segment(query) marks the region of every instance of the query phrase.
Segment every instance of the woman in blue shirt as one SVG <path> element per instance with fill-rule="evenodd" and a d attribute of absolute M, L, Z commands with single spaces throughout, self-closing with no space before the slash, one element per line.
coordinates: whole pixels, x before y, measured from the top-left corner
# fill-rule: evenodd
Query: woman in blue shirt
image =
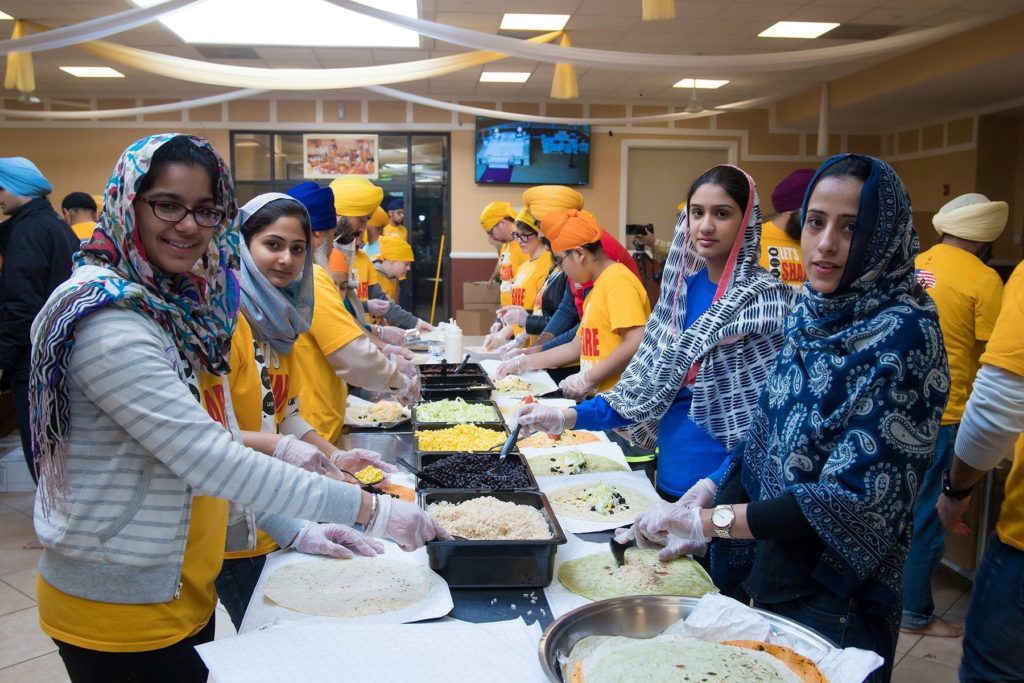
<path fill-rule="evenodd" d="M 656 486 L 663 497 L 675 500 L 719 465 L 745 432 L 764 380 L 783 341 L 780 324 L 794 301 L 795 292 L 759 266 L 761 215 L 755 182 L 736 166 L 720 165 L 705 171 L 689 188 L 686 211 L 681 213 L 663 276 L 661 297 L 647 325 L 641 346 L 615 388 L 568 410 L 534 404 L 521 407 L 516 419 L 526 432 L 541 431 L 558 434 L 566 428 L 604 429 L 628 426 L 633 439 L 647 447 L 660 447 Z"/>

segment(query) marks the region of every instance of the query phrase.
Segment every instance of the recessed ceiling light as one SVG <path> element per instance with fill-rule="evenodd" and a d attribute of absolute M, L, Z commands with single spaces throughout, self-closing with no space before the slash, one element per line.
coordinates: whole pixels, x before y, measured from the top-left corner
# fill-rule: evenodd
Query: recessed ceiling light
<path fill-rule="evenodd" d="M 414 31 L 394 26 L 383 21 L 343 9 L 325 0 L 288 0 L 287 4 L 274 0 L 207 0 L 161 16 L 158 20 L 187 43 L 260 46 L 335 47 L 420 47 L 419 35 Z M 418 17 L 418 0 L 357 0 L 364 4 L 408 17 Z M 131 0 L 137 6 L 148 7 L 157 4 L 160 0 Z"/>
<path fill-rule="evenodd" d="M 538 31 L 556 31 L 564 28 L 571 15 L 555 14 L 540 14 L 504 13 L 500 27 L 501 30 Z"/>
<path fill-rule="evenodd" d="M 698 89 L 717 89 L 729 83 L 729 80 L 697 79 L 695 84 L 693 78 L 684 78 L 673 85 L 673 87 L 691 89 L 695 87 Z"/>
<path fill-rule="evenodd" d="M 532 74 L 529 72 L 505 72 L 483 71 L 480 76 L 480 82 L 499 83 L 525 83 Z"/>
<path fill-rule="evenodd" d="M 84 66 L 60 66 L 59 69 L 76 77 L 83 78 L 125 78 L 124 74 L 110 67 Z"/>
<path fill-rule="evenodd" d="M 821 22 L 780 21 L 758 34 L 758 37 L 811 39 L 816 38 L 839 26 L 839 23 Z"/>
<path fill-rule="evenodd" d="M 13 20 L 12 16 L 2 11 L 0 11 L 0 20 Z"/>

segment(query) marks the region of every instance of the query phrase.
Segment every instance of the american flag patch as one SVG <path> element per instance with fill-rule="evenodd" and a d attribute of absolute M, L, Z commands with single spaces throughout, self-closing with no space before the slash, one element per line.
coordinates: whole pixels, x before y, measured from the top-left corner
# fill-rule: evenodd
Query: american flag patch
<path fill-rule="evenodd" d="M 933 287 L 938 283 L 933 273 L 929 271 L 921 269 L 916 269 L 916 277 L 918 282 L 925 290 Z"/>

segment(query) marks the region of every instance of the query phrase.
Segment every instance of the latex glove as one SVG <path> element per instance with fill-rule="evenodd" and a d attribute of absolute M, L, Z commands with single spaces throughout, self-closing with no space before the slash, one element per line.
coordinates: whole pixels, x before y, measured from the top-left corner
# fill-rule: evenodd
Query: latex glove
<path fill-rule="evenodd" d="M 395 398 L 401 403 L 406 406 L 412 405 L 420 400 L 420 383 L 418 374 L 412 376 L 402 375 L 406 382 L 404 386 L 395 393 Z"/>
<path fill-rule="evenodd" d="M 664 547 L 659 550 L 657 557 L 661 562 L 668 562 L 684 555 L 694 555 L 702 558 L 707 552 L 707 543 L 701 542 L 685 541 L 672 534 L 668 534 L 665 540 Z M 624 544 L 636 538 L 634 527 L 616 529 L 614 533 L 616 542 Z M 648 546 L 643 545 L 638 542 L 643 548 Z"/>
<path fill-rule="evenodd" d="M 509 358 L 520 354 L 510 354 L 514 351 L 517 351 L 528 342 L 530 335 L 526 332 L 522 332 L 514 337 L 513 339 L 498 347 L 497 352 L 501 354 L 503 358 Z"/>
<path fill-rule="evenodd" d="M 484 339 L 483 346 L 488 350 L 496 349 L 506 342 L 508 338 L 507 334 L 505 334 L 505 328 L 502 327 L 496 332 L 487 335 Z"/>
<path fill-rule="evenodd" d="M 391 300 L 371 299 L 366 302 L 367 311 L 374 316 L 382 316 L 386 314 L 390 308 L 392 304 Z"/>
<path fill-rule="evenodd" d="M 392 473 L 397 471 L 395 466 L 383 461 L 380 454 L 370 450 L 357 448 L 350 450 L 337 450 L 330 457 L 330 461 L 339 469 L 354 473 L 368 466 L 376 467 L 386 473 Z"/>
<path fill-rule="evenodd" d="M 498 311 L 499 318 L 506 325 L 524 325 L 528 316 L 527 310 L 521 306 L 508 306 Z"/>
<path fill-rule="evenodd" d="M 521 356 L 526 355 L 526 350 L 519 348 L 515 348 L 501 353 L 501 360 L 509 360 Z"/>
<path fill-rule="evenodd" d="M 286 435 L 278 442 L 272 457 L 305 470 L 340 480 L 344 480 L 343 474 L 333 462 L 315 446 L 299 440 L 293 435 Z"/>
<path fill-rule="evenodd" d="M 713 481 L 707 478 L 699 479 L 690 489 L 689 488 L 679 500 L 678 504 L 686 507 L 707 508 L 713 507 L 715 497 L 717 493 L 717 487 Z"/>
<path fill-rule="evenodd" d="M 578 401 L 583 399 L 594 392 L 595 388 L 590 381 L 586 369 L 567 377 L 559 383 L 559 387 L 564 397 Z"/>
<path fill-rule="evenodd" d="M 705 543 L 711 539 L 704 536 L 701 520 L 701 508 L 683 506 L 662 501 L 638 516 L 633 529 L 638 542 L 642 547 L 667 546 L 670 533 L 683 541 L 701 542 Z"/>
<path fill-rule="evenodd" d="M 388 357 L 395 362 L 399 371 L 405 376 L 410 377 L 417 373 L 416 366 L 411 362 L 402 356 L 395 355 Z"/>
<path fill-rule="evenodd" d="M 521 426 L 520 436 L 528 436 L 533 433 L 540 432 L 556 435 L 561 434 L 565 428 L 566 417 L 563 409 L 551 406 L 542 405 L 537 403 L 523 404 L 517 410 L 514 417 L 515 422 Z"/>
<path fill-rule="evenodd" d="M 353 550 L 367 557 L 373 557 L 386 551 L 383 544 L 347 526 L 336 524 L 309 523 L 301 530 L 292 544 L 291 548 L 304 554 L 327 556 L 342 559 L 353 559 Z"/>
<path fill-rule="evenodd" d="M 503 324 L 500 320 L 496 320 L 489 329 L 489 334 L 494 334 L 498 332 L 503 328 Z"/>
<path fill-rule="evenodd" d="M 400 328 L 392 326 L 379 326 L 379 337 L 384 343 L 399 346 L 406 346 L 406 336 L 405 331 Z"/>
<path fill-rule="evenodd" d="M 386 496 L 377 496 L 378 506 L 378 513 L 368 533 L 373 536 L 380 537 L 387 536 L 391 538 L 405 551 L 411 551 L 423 546 L 427 542 L 435 539 L 444 540 L 452 540 L 450 535 L 416 504 L 403 501 Z"/>
<path fill-rule="evenodd" d="M 417 323 L 415 327 L 416 331 L 427 332 L 434 331 L 435 327 L 426 321 L 421 319 Z"/>
<path fill-rule="evenodd" d="M 521 355 L 502 362 L 498 367 L 496 371 L 496 379 L 500 379 L 506 376 L 513 375 L 519 375 L 530 370 L 529 359 L 527 355 Z"/>
<path fill-rule="evenodd" d="M 415 353 L 407 348 L 393 344 L 386 344 L 383 349 L 384 353 L 391 358 L 396 357 L 400 357 L 412 362 L 415 358 Z"/>

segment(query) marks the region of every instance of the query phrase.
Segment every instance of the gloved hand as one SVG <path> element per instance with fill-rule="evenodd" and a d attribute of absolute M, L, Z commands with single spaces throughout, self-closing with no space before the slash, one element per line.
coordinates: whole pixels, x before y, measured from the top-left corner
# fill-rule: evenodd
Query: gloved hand
<path fill-rule="evenodd" d="M 338 524 L 327 524 L 310 522 L 302 529 L 292 543 L 291 548 L 304 554 L 319 555 L 350 560 L 353 556 L 353 550 L 367 557 L 373 557 L 384 552 L 385 548 L 381 543 L 349 527 Z"/>
<path fill-rule="evenodd" d="M 399 371 L 404 375 L 410 377 L 417 372 L 414 364 L 402 356 L 394 355 L 388 358 L 395 362 Z"/>
<path fill-rule="evenodd" d="M 417 323 L 415 328 L 417 331 L 426 332 L 434 331 L 435 327 L 426 321 L 421 319 Z"/>
<path fill-rule="evenodd" d="M 511 340 L 502 345 L 497 348 L 497 352 L 501 354 L 504 359 L 510 358 L 517 354 L 512 354 L 513 351 L 517 351 L 526 344 L 529 339 L 530 335 L 525 331 L 515 336 L 515 337 Z"/>
<path fill-rule="evenodd" d="M 513 375 L 518 375 L 530 370 L 529 357 L 525 355 L 521 355 L 502 362 L 498 367 L 496 371 L 496 379 L 500 379 L 506 376 Z"/>
<path fill-rule="evenodd" d="M 657 557 L 661 562 L 667 562 L 686 555 L 705 556 L 707 549 L 707 544 L 703 542 L 686 541 L 672 534 L 667 534 L 664 547 L 659 550 Z M 624 544 L 636 538 L 634 527 L 616 529 L 614 533 L 616 542 Z M 642 547 L 652 547 L 648 545 L 637 542 Z M 660 547 L 658 544 L 655 548 Z"/>
<path fill-rule="evenodd" d="M 496 349 L 507 341 L 508 337 L 504 327 L 502 327 L 496 332 L 487 335 L 484 339 L 483 346 L 488 350 Z"/>
<path fill-rule="evenodd" d="M 420 400 L 420 384 L 418 373 L 411 376 L 403 374 L 402 376 L 405 382 L 402 388 L 395 392 L 395 398 L 401 403 L 406 406 L 412 405 Z"/>
<path fill-rule="evenodd" d="M 382 316 L 386 314 L 393 303 L 389 300 L 375 299 L 371 299 L 366 302 L 367 311 L 374 316 Z"/>
<path fill-rule="evenodd" d="M 587 369 L 581 371 L 567 377 L 559 383 L 559 387 L 565 397 L 577 401 L 585 399 L 588 395 L 592 394 L 596 388 L 589 380 Z"/>
<path fill-rule="evenodd" d="M 528 316 L 527 310 L 521 306 L 508 306 L 498 310 L 498 316 L 505 325 L 524 325 Z"/>
<path fill-rule="evenodd" d="M 382 461 L 380 453 L 365 449 L 358 448 L 349 450 L 337 450 L 330 457 L 330 462 L 339 469 L 354 473 L 368 466 L 376 467 L 385 473 L 385 482 L 387 478 L 387 473 L 392 473 L 397 471 L 395 466 Z"/>
<path fill-rule="evenodd" d="M 512 349 L 501 353 L 501 360 L 509 360 L 526 354 L 526 350 L 519 348 L 512 348 Z"/>
<path fill-rule="evenodd" d="M 383 352 L 390 358 L 399 356 L 409 361 L 413 361 L 415 358 L 415 353 L 409 349 L 395 344 L 386 344 L 383 349 Z"/>
<path fill-rule="evenodd" d="M 499 332 L 503 328 L 503 324 L 500 320 L 496 320 L 489 329 L 489 333 L 492 334 Z"/>
<path fill-rule="evenodd" d="M 711 479 L 707 478 L 702 478 L 695 483 L 691 488 L 687 490 L 679 500 L 677 504 L 688 507 L 705 508 L 712 508 L 714 503 L 714 498 L 717 493 L 717 487 Z"/>
<path fill-rule="evenodd" d="M 392 326 L 379 326 L 379 327 L 379 337 L 384 343 L 399 346 L 406 346 L 406 332 L 400 328 Z"/>
<path fill-rule="evenodd" d="M 293 435 L 285 435 L 276 445 L 273 457 L 287 463 L 309 471 L 343 481 L 343 473 L 315 446 L 299 440 Z"/>
<path fill-rule="evenodd" d="M 711 539 L 704 535 L 701 520 L 701 508 L 683 506 L 662 501 L 638 516 L 635 521 L 634 530 L 638 542 L 642 547 L 667 546 L 670 534 L 683 541 L 706 543 Z"/>
<path fill-rule="evenodd" d="M 433 539 L 452 540 L 451 536 L 417 505 L 386 496 L 377 496 L 378 504 L 378 513 L 366 533 L 377 537 L 390 536 L 404 551 L 413 551 Z"/>
<path fill-rule="evenodd" d="M 533 433 L 540 432 L 556 435 L 561 434 L 565 428 L 566 417 L 563 409 L 534 403 L 530 403 L 519 406 L 514 417 L 515 422 L 521 426 L 520 436 L 528 436 Z"/>

